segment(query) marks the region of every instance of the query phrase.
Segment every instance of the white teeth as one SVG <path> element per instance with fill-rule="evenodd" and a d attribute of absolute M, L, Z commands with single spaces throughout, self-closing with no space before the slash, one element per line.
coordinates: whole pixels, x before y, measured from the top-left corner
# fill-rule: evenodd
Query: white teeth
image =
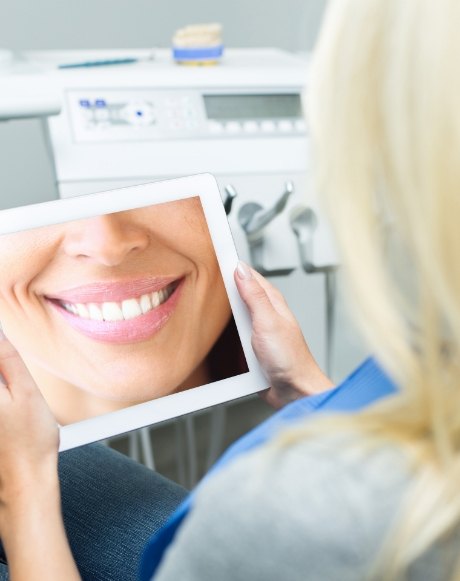
<path fill-rule="evenodd" d="M 127 320 L 135 318 L 141 315 L 143 311 L 142 312 L 141 306 L 136 299 L 129 299 L 122 302 L 122 309 L 123 319 Z"/>
<path fill-rule="evenodd" d="M 104 320 L 103 315 L 101 309 L 97 304 L 93 303 L 89 303 L 88 306 L 89 318 L 93 320 L 99 321 L 103 321 Z"/>
<path fill-rule="evenodd" d="M 133 298 L 125 300 L 120 303 L 113 302 L 97 303 L 89 303 L 85 304 L 81 303 L 62 303 L 62 307 L 73 314 L 82 318 L 98 321 L 117 321 L 133 319 L 149 312 L 165 302 L 171 295 L 174 289 L 169 286 L 156 292 L 145 294 L 138 298 Z"/>
<path fill-rule="evenodd" d="M 66 303 L 63 305 L 65 309 L 74 314 L 77 315 L 78 313 L 76 305 L 75 305 L 71 303 Z"/>
<path fill-rule="evenodd" d="M 79 303 L 75 305 L 76 307 L 78 316 L 82 318 L 88 319 L 89 317 L 89 313 L 87 307 L 83 304 Z"/>
<path fill-rule="evenodd" d="M 124 319 L 122 310 L 118 304 L 114 302 L 108 302 L 102 304 L 102 314 L 105 321 L 120 321 Z"/>
<path fill-rule="evenodd" d="M 160 305 L 160 300 L 159 293 L 157 292 L 153 292 L 151 295 L 152 308 L 155 308 Z"/>
<path fill-rule="evenodd" d="M 147 294 L 141 296 L 140 301 L 140 307 L 143 314 L 147 313 L 148 312 L 152 309 L 152 305 L 151 296 Z"/>

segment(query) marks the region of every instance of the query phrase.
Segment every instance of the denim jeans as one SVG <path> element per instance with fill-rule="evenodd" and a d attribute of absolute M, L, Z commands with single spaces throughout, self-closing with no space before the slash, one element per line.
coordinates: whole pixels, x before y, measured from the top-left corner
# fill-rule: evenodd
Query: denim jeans
<path fill-rule="evenodd" d="M 71 548 L 82 577 L 83 581 L 137 581 L 141 554 L 150 536 L 160 528 L 185 496 L 186 492 L 183 488 L 121 454 L 100 444 L 93 444 L 65 452 L 60 455 L 59 465 L 64 521 Z M 9 579 L 6 565 L 0 562 L 0 581 Z M 51 554 L 47 557 L 51 560 L 55 557 Z M 33 542 L 33 538 L 26 541 Z"/>

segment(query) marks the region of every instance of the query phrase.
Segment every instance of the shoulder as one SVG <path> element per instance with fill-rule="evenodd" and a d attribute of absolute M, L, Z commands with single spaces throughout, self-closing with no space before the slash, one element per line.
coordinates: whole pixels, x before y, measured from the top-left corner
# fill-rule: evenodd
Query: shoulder
<path fill-rule="evenodd" d="M 198 493 L 195 506 L 180 532 L 174 551 L 182 554 L 175 562 L 189 563 L 197 574 L 181 574 L 181 579 L 275 580 L 283 576 L 290 580 L 327 579 L 331 581 L 358 581 L 357 570 L 365 570 L 376 554 L 398 508 L 409 480 L 407 464 L 397 450 L 388 446 L 371 449 L 364 453 L 356 442 L 345 435 L 302 440 L 285 447 L 267 446 L 243 457 L 204 484 Z M 167 557 L 165 571 L 171 559 Z"/>

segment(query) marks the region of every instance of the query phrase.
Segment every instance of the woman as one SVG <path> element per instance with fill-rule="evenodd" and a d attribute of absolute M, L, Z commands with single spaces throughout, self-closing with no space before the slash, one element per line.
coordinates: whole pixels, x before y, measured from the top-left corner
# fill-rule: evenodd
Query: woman
<path fill-rule="evenodd" d="M 457 109 L 460 96 L 460 79 L 456 65 L 460 52 L 460 4 L 455 0 L 333 0 L 316 51 L 310 85 L 310 117 L 322 190 L 326 196 L 349 277 L 353 300 L 364 330 L 379 359 L 399 384 L 399 393 L 355 415 L 336 414 L 310 423 L 302 421 L 201 485 L 196 501 L 156 574 L 155 581 L 270 579 L 348 581 L 370 579 L 459 580 L 458 552 L 460 529 L 459 475 L 460 457 L 460 370 L 459 239 L 460 128 Z M 277 403 L 328 385 L 302 345 L 279 297 L 244 271 L 237 284 L 252 313 L 254 328 L 254 345 L 273 382 L 269 397 Z M 28 491 L 32 476 L 40 483 L 35 495 L 58 486 L 50 466 L 56 463 L 56 432 L 42 424 L 40 441 L 26 449 L 28 435 L 23 435 L 24 463 L 10 458 L 11 447 L 0 448 L 5 481 L 0 526 L 19 579 L 26 570 L 17 555 L 21 546 L 17 536 L 7 531 L 5 520 L 9 512 L 12 525 L 27 538 L 26 516 L 42 505 Z M 78 578 L 58 525 L 46 532 L 59 559 L 65 579 Z M 25 415 L 15 416 L 14 399 L 1 406 L 5 434 L 10 434 Z M 23 399 L 25 392 L 37 393 L 26 377 L 22 382 L 20 364 L 9 392 Z M 35 423 L 50 421 L 45 414 L 29 414 Z M 40 555 L 26 554 L 40 566 Z"/>
<path fill-rule="evenodd" d="M 19 351 L 59 422 L 65 424 L 115 410 L 220 379 L 208 355 L 226 327 L 233 367 L 226 370 L 226 377 L 245 371 L 244 357 L 231 314 L 230 306 L 200 200 L 198 197 L 40 228 L 1 237 L 2 273 L 0 277 L 0 319 L 8 336 Z"/>

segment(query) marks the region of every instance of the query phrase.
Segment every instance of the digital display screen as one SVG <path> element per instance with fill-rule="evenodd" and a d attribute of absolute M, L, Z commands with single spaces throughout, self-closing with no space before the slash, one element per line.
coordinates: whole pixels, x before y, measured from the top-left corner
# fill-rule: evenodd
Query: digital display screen
<path fill-rule="evenodd" d="M 300 94 L 296 93 L 294 94 L 232 95 L 204 95 L 204 102 L 208 119 L 223 120 L 260 119 L 290 119 L 302 117 L 302 110 Z"/>
<path fill-rule="evenodd" d="M 195 196 L 99 215 L 0 235 L 2 266 L 0 277 L 0 312 L 2 324 L 26 362 L 56 419 L 62 426 L 92 418 L 247 373 L 248 367 L 201 198 Z M 37 330 L 36 336 L 31 335 L 29 326 L 22 327 L 21 316 L 5 316 L 10 310 L 3 294 L 8 285 L 30 284 L 40 273 L 40 300 L 31 299 L 28 306 L 35 305 L 35 310 L 28 310 L 28 320 Z M 75 259 L 81 251 L 88 260 L 76 269 Z M 37 316 L 41 325 L 33 324 Z"/>

